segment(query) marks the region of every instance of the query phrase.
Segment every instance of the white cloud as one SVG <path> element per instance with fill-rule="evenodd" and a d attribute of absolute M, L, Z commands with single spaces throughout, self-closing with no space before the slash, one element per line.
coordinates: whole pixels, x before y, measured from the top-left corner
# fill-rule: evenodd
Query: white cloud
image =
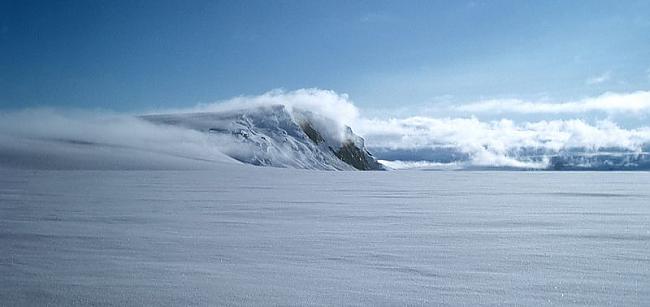
<path fill-rule="evenodd" d="M 36 163 L 39 167 L 54 168 L 167 169 L 210 168 L 213 162 L 234 162 L 223 153 L 251 150 L 225 136 L 211 135 L 195 130 L 169 125 L 156 125 L 132 115 L 59 109 L 33 109 L 14 112 L 0 112 L 0 166 L 5 162 L 28 165 Z M 312 122 L 324 135 L 344 135 L 343 125 L 350 125 L 359 117 L 359 112 L 346 95 L 331 91 L 315 89 L 302 89 L 293 91 L 274 90 L 258 96 L 243 96 L 216 103 L 199 105 L 193 108 L 159 111 L 155 113 L 223 112 L 235 111 L 262 106 L 283 105 L 290 111 L 295 108 L 320 115 L 313 120 L 322 120 L 322 128 L 317 126 L 320 122 Z"/>
<path fill-rule="evenodd" d="M 593 151 L 610 148 L 617 148 L 632 152 L 641 152 L 644 146 L 650 143 L 650 128 L 624 129 L 610 121 L 601 121 L 593 125 L 581 120 L 560 120 L 516 123 L 507 119 L 486 122 L 473 118 L 448 118 L 410 117 L 409 118 L 377 119 L 361 119 L 355 129 L 366 138 L 367 146 L 394 149 L 419 149 L 426 148 L 435 149 L 446 148 L 469 155 L 472 165 L 487 166 L 503 166 L 533 168 L 544 168 L 548 160 L 529 161 L 520 159 L 516 156 L 520 150 L 537 151 L 543 154 L 574 149 Z"/>
<path fill-rule="evenodd" d="M 623 128 L 611 120 L 588 122 L 581 119 L 522 122 L 506 119 L 491 121 L 483 121 L 475 117 L 435 117 L 419 116 L 384 118 L 369 118 L 362 115 L 347 95 L 319 89 L 303 89 L 294 91 L 275 90 L 258 96 L 242 96 L 217 103 L 200 105 L 190 109 L 176 110 L 176 112 L 210 112 L 231 111 L 259 106 L 278 105 L 310 111 L 333 120 L 336 126 L 349 125 L 360 135 L 364 137 L 368 146 L 396 149 L 446 148 L 462 153 L 470 158 L 472 165 L 527 167 L 531 168 L 542 167 L 548 161 L 540 160 L 530 161 L 517 158 L 516 153 L 520 149 L 556 152 L 578 148 L 586 150 L 597 150 L 607 148 L 619 148 L 631 152 L 642 152 L 650 143 L 650 127 Z M 199 132 L 177 127 L 157 126 L 129 115 L 43 110 L 0 113 L 0 150 L 14 150 L 18 140 L 29 140 L 22 148 L 47 151 L 56 146 L 65 146 L 64 141 L 84 142 L 104 148 L 120 148 L 136 152 L 201 160 L 227 161 L 221 153 L 229 141 L 215 139 Z M 456 107 L 460 111 L 485 112 L 546 113 L 579 113 L 597 110 L 607 112 L 647 112 L 650 108 L 650 92 L 640 91 L 626 94 L 610 93 L 577 101 L 560 103 L 535 103 L 518 100 L 494 100 Z"/>
<path fill-rule="evenodd" d="M 292 112 L 295 109 L 312 112 L 320 117 L 328 119 L 326 125 L 320 125 L 324 128 L 330 129 L 329 134 L 343 137 L 346 126 L 353 126 L 360 113 L 359 109 L 352 103 L 347 94 L 340 94 L 331 90 L 325 90 L 314 88 L 307 88 L 290 91 L 286 91 L 282 89 L 273 90 L 257 96 L 241 96 L 226 100 L 204 104 L 200 104 L 191 108 L 159 110 L 147 114 L 211 112 L 227 112 L 241 110 L 263 106 L 284 105 L 292 115 L 296 115 Z"/>
<path fill-rule="evenodd" d="M 279 89 L 273 90 L 257 96 L 241 96 L 226 100 L 205 104 L 200 104 L 192 108 L 165 110 L 148 113 L 177 113 L 200 112 L 219 112 L 232 111 L 260 106 L 283 105 L 291 110 L 293 108 L 310 111 L 320 115 L 334 120 L 341 125 L 351 125 L 359 116 L 359 109 L 352 103 L 347 94 L 340 94 L 330 90 L 325 90 L 312 88 L 289 91 Z"/>
<path fill-rule="evenodd" d="M 515 123 L 506 119 L 486 122 L 473 118 L 444 118 L 410 117 L 398 119 L 361 119 L 355 129 L 366 138 L 368 145 L 377 147 L 400 148 L 444 147 L 455 147 L 467 152 L 476 152 L 486 149 L 493 152 L 504 153 L 510 150 L 520 148 L 541 148 L 556 151 L 573 148 L 586 148 L 595 150 L 600 148 L 617 147 L 637 152 L 642 146 L 650 141 L 650 127 L 642 127 L 635 129 L 624 129 L 610 121 L 601 121 L 593 125 L 578 119 Z"/>
<path fill-rule="evenodd" d="M 534 102 L 515 99 L 488 100 L 452 107 L 451 109 L 455 111 L 479 113 L 524 113 L 528 114 L 537 113 L 580 113 L 593 112 L 616 113 L 645 113 L 650 112 L 650 91 L 638 91 L 630 93 L 613 93 L 609 92 L 596 97 L 592 97 L 574 101 L 560 102 Z"/>
<path fill-rule="evenodd" d="M 211 164 L 224 162 L 235 163 L 233 159 L 226 156 L 219 150 L 219 140 L 202 133 L 179 127 L 156 125 L 133 116 L 95 112 L 63 110 L 38 109 L 0 113 L 0 162 L 7 162 L 15 167 L 22 165 L 38 165 L 45 168 L 154 169 L 196 169 L 209 168 Z"/>
<path fill-rule="evenodd" d="M 612 72 L 608 71 L 601 74 L 590 78 L 586 80 L 586 84 L 589 85 L 594 85 L 603 83 L 609 81 L 611 78 L 611 73 Z"/>
<path fill-rule="evenodd" d="M 462 169 L 462 165 L 456 162 L 446 163 L 439 163 L 427 161 L 411 161 L 391 160 L 393 161 L 385 160 L 379 160 L 380 163 L 392 169 L 397 169 L 395 170 L 404 169 L 427 169 L 450 170 Z"/>

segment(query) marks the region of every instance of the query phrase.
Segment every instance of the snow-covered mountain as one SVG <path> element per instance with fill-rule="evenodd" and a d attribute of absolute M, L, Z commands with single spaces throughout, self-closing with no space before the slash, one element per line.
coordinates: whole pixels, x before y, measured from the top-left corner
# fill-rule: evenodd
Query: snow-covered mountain
<path fill-rule="evenodd" d="M 308 111 L 295 108 L 290 109 L 283 105 L 264 105 L 241 109 L 215 112 L 150 115 L 140 117 L 155 124 L 187 128 L 207 134 L 218 146 L 220 151 L 239 161 L 253 165 L 328 170 L 383 170 L 383 166 L 366 150 L 363 138 L 353 133 L 349 127 L 342 126 L 333 120 Z"/>

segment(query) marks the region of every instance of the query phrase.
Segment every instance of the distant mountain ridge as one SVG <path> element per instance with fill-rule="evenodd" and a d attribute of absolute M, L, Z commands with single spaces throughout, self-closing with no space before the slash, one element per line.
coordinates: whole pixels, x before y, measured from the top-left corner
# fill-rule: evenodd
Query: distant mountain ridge
<path fill-rule="evenodd" d="M 152 123 L 184 127 L 203 132 L 218 140 L 222 152 L 239 161 L 252 165 L 324 170 L 383 170 L 384 168 L 368 151 L 365 147 L 363 138 L 353 133 L 350 127 L 342 127 L 332 119 L 322 117 L 307 110 L 290 109 L 283 105 L 268 105 L 218 112 L 147 115 L 140 117 Z"/>
<path fill-rule="evenodd" d="M 505 157 L 521 163 L 521 166 L 478 164 L 473 161 L 473 156 L 457 148 L 449 147 L 405 149 L 380 147 L 370 147 L 377 159 L 384 161 L 396 161 L 405 168 L 464 169 L 538 170 L 567 171 L 589 170 L 598 171 L 645 171 L 650 170 L 650 148 L 646 145 L 638 151 L 622 148 L 572 148 L 557 150 L 552 150 L 536 148 L 519 148 L 511 150 L 505 154 Z"/>

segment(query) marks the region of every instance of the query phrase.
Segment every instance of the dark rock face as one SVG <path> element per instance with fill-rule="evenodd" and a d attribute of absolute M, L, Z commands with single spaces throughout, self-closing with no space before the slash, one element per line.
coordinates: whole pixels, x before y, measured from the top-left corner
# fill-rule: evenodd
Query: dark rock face
<path fill-rule="evenodd" d="M 366 150 L 362 148 L 357 147 L 353 142 L 347 140 L 343 145 L 338 151 L 334 151 L 334 154 L 341 160 L 359 170 L 384 170 L 384 167 L 374 159 L 374 157 Z"/>
<path fill-rule="evenodd" d="M 305 121 L 300 124 L 301 129 L 302 129 L 309 138 L 312 141 L 317 144 L 320 144 L 324 142 L 324 138 L 321 136 L 319 132 L 314 129 L 310 123 Z"/>
<path fill-rule="evenodd" d="M 346 137 L 350 138 L 343 142 L 338 149 L 328 146 L 329 150 L 338 158 L 342 161 L 358 170 L 386 170 L 363 146 L 364 140 L 360 137 L 354 134 L 350 128 L 346 126 Z M 307 121 L 303 121 L 300 125 L 301 128 L 311 141 L 318 145 L 325 143 L 325 141 L 321 134 Z"/>

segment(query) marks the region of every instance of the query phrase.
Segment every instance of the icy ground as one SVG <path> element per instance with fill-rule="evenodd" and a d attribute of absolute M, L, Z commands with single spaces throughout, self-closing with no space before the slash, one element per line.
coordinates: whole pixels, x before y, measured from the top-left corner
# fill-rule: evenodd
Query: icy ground
<path fill-rule="evenodd" d="M 467 172 L 461 171 L 327 172 L 266 168 L 229 164 L 216 171 L 0 171 L 0 305 L 277 305 L 401 305 L 405 304 L 426 305 L 650 305 L 650 173 L 641 172 Z"/>

